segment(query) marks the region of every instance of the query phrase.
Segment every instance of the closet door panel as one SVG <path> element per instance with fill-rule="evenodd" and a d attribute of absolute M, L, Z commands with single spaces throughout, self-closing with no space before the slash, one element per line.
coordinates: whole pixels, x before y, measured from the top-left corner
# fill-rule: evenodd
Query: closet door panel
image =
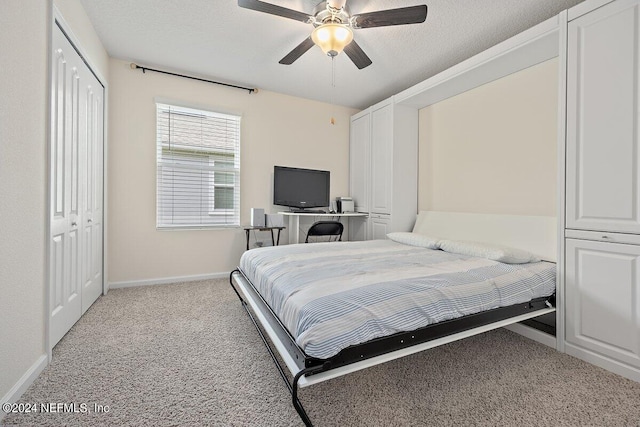
<path fill-rule="evenodd" d="M 569 23 L 568 45 L 567 164 L 567 228 L 621 232 L 640 233 L 640 196 L 638 134 L 637 127 L 638 113 L 639 49 L 638 0 L 625 0 L 612 3 L 596 10 Z"/>
<path fill-rule="evenodd" d="M 86 141 L 84 155 L 86 171 L 84 179 L 84 225 L 86 246 L 84 250 L 83 266 L 82 313 L 86 311 L 102 292 L 102 205 L 103 201 L 102 178 L 103 134 L 102 126 L 103 104 L 103 88 L 91 73 L 86 69 L 85 81 L 86 108 L 84 132 Z"/>
<path fill-rule="evenodd" d="M 351 121 L 350 138 L 350 197 L 353 198 L 356 212 L 369 212 L 370 155 L 370 122 L 370 114 L 366 114 Z"/>
<path fill-rule="evenodd" d="M 389 232 L 389 230 L 391 219 L 389 215 L 372 215 L 369 220 L 371 230 L 370 235 L 372 240 L 383 240 L 387 238 L 386 236 Z"/>
<path fill-rule="evenodd" d="M 391 210 L 392 195 L 391 192 L 393 182 L 393 104 L 389 104 L 373 110 L 371 116 L 371 180 L 372 184 L 371 195 L 371 212 L 390 214 Z"/>
<path fill-rule="evenodd" d="M 640 246 L 579 240 L 575 239 L 566 239 L 566 338 L 567 342 L 640 368 L 640 287 Z"/>
<path fill-rule="evenodd" d="M 55 30 L 53 40 L 54 45 L 52 74 L 52 117 L 50 167 L 51 174 L 50 185 L 50 239 L 49 243 L 50 261 L 50 335 L 52 344 L 56 344 L 79 318 L 81 313 L 81 292 L 78 257 L 82 249 L 82 244 L 79 234 L 79 191 L 81 170 L 79 159 L 79 122 L 80 100 L 78 95 L 80 59 L 71 45 L 61 32 Z"/>

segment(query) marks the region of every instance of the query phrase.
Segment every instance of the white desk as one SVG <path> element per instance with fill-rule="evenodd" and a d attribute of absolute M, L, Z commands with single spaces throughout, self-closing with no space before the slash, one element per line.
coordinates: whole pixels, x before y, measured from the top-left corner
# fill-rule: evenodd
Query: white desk
<path fill-rule="evenodd" d="M 310 217 L 331 218 L 335 218 L 338 220 L 344 217 L 348 218 L 351 217 L 368 217 L 367 213 L 350 212 L 348 213 L 303 213 L 286 211 L 278 213 L 289 217 L 289 244 L 299 243 L 299 235 L 300 217 Z"/>

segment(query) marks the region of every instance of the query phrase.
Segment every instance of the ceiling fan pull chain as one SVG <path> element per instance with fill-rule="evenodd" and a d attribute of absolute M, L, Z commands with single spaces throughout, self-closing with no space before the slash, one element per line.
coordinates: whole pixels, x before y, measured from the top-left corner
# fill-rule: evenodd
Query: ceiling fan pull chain
<path fill-rule="evenodd" d="M 331 57 L 332 61 L 332 87 L 334 91 L 335 89 L 335 57 Z"/>
<path fill-rule="evenodd" d="M 332 66 L 332 78 L 331 99 L 331 110 L 332 108 L 331 115 L 330 124 L 335 126 L 335 120 L 334 116 L 335 108 L 334 100 L 335 96 L 335 56 L 333 56 L 332 58 L 331 56 Z"/>

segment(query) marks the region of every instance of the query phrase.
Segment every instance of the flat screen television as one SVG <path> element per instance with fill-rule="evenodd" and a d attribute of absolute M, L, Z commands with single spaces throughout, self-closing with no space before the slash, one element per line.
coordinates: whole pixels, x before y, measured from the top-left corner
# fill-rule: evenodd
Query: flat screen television
<path fill-rule="evenodd" d="M 274 205 L 286 206 L 298 211 L 306 209 L 323 207 L 324 208 L 329 207 L 330 177 L 330 172 L 326 171 L 278 166 L 274 166 Z"/>

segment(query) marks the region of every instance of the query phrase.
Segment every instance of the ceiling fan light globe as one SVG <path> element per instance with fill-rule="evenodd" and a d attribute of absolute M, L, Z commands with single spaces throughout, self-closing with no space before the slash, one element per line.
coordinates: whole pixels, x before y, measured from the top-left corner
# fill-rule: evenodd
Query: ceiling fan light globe
<path fill-rule="evenodd" d="M 345 25 L 333 23 L 328 23 L 319 26 L 313 30 L 311 37 L 314 43 L 322 49 L 324 53 L 332 57 L 338 55 L 353 39 L 353 33 L 351 29 Z"/>

